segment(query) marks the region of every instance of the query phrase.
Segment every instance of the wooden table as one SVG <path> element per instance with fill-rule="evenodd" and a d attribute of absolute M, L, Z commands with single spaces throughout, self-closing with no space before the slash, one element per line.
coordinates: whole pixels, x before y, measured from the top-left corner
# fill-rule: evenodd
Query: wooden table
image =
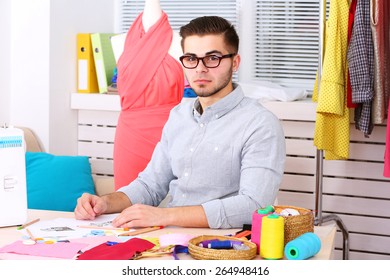
<path fill-rule="evenodd" d="M 321 250 L 313 257 L 309 260 L 327 260 L 332 259 L 336 231 L 336 227 L 333 223 L 325 226 L 315 227 L 314 231 L 321 240 Z M 165 227 L 164 229 L 142 234 L 138 237 L 148 236 L 149 237 L 157 237 L 164 234 L 173 233 L 191 234 L 195 236 L 204 235 L 224 235 L 233 234 L 241 229 L 220 229 L 198 228 Z M 58 218 L 74 218 L 74 213 L 72 212 L 49 211 L 41 210 L 30 210 L 28 212 L 28 221 L 38 218 L 42 220 L 50 220 Z M 16 226 L 11 227 L 6 227 L 0 228 L 0 247 L 22 239 L 21 233 L 18 231 Z M 15 254 L 8 254 L 0 253 L 0 259 L 11 259 L 14 257 L 20 259 L 30 259 L 32 256 L 11 256 Z M 165 260 L 172 260 L 172 256 L 167 255 L 155 258 L 144 258 L 144 260 Z M 180 254 L 178 258 L 182 259 L 191 260 L 191 256 L 188 254 Z M 259 255 L 255 259 L 261 259 Z"/>

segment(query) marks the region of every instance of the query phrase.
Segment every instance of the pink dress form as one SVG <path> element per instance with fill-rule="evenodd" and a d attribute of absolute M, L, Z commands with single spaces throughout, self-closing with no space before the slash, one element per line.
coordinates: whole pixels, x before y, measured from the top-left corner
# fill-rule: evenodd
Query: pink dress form
<path fill-rule="evenodd" d="M 183 96 L 184 88 L 184 74 L 180 63 L 168 53 L 172 41 L 173 33 L 167 15 L 163 12 L 159 20 L 145 33 L 142 22 L 142 12 L 136 19 L 129 30 L 125 41 L 124 50 L 118 61 L 118 76 L 117 83 L 120 99 L 121 109 L 116 130 L 114 146 L 114 171 L 115 189 L 127 185 L 135 179 L 148 163 L 155 147 L 161 137 L 162 129 L 168 118 L 170 110 L 180 102 Z"/>

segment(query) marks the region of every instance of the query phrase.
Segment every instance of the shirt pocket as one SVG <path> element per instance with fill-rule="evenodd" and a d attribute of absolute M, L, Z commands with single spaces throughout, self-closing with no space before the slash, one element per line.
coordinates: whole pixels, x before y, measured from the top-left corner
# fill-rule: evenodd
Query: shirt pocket
<path fill-rule="evenodd" d="M 226 188 L 231 184 L 233 152 L 233 148 L 231 146 L 214 143 L 207 142 L 197 148 L 198 150 L 194 158 L 193 167 L 197 170 L 196 175 L 198 179 L 201 186 L 209 187 Z"/>

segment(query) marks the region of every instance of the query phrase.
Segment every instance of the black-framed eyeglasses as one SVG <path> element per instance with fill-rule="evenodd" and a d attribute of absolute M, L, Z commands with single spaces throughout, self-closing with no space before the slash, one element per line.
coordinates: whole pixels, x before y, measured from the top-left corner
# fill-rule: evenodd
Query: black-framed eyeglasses
<path fill-rule="evenodd" d="M 199 57 L 192 55 L 184 55 L 179 58 L 183 66 L 188 69 L 193 69 L 197 67 L 199 63 L 200 59 L 202 61 L 205 67 L 210 68 L 215 68 L 219 66 L 222 59 L 226 58 L 230 58 L 237 54 L 235 53 L 230 53 L 232 54 L 227 54 L 222 56 L 214 55 L 208 55 L 203 57 Z"/>

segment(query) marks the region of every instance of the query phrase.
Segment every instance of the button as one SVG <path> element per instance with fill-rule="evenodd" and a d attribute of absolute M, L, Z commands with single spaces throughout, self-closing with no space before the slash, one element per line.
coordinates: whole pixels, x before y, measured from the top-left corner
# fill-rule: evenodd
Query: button
<path fill-rule="evenodd" d="M 37 243 L 33 240 L 29 239 L 28 240 L 24 240 L 23 243 L 25 245 L 33 245 Z"/>
<path fill-rule="evenodd" d="M 219 149 L 218 145 L 217 147 L 214 148 L 215 151 L 218 151 Z"/>
<path fill-rule="evenodd" d="M 190 152 L 193 152 L 195 150 L 192 148 L 190 148 Z"/>
<path fill-rule="evenodd" d="M 183 174 L 185 175 L 183 176 L 188 177 L 189 173 L 188 174 L 187 172 Z"/>
<path fill-rule="evenodd" d="M 202 123 L 201 122 L 200 127 L 204 127 L 204 124 Z"/>
<path fill-rule="evenodd" d="M 218 118 L 220 116 L 217 114 L 216 113 L 215 118 Z"/>
<path fill-rule="evenodd" d="M 186 194 L 182 194 L 182 197 L 185 198 L 186 198 Z"/>

